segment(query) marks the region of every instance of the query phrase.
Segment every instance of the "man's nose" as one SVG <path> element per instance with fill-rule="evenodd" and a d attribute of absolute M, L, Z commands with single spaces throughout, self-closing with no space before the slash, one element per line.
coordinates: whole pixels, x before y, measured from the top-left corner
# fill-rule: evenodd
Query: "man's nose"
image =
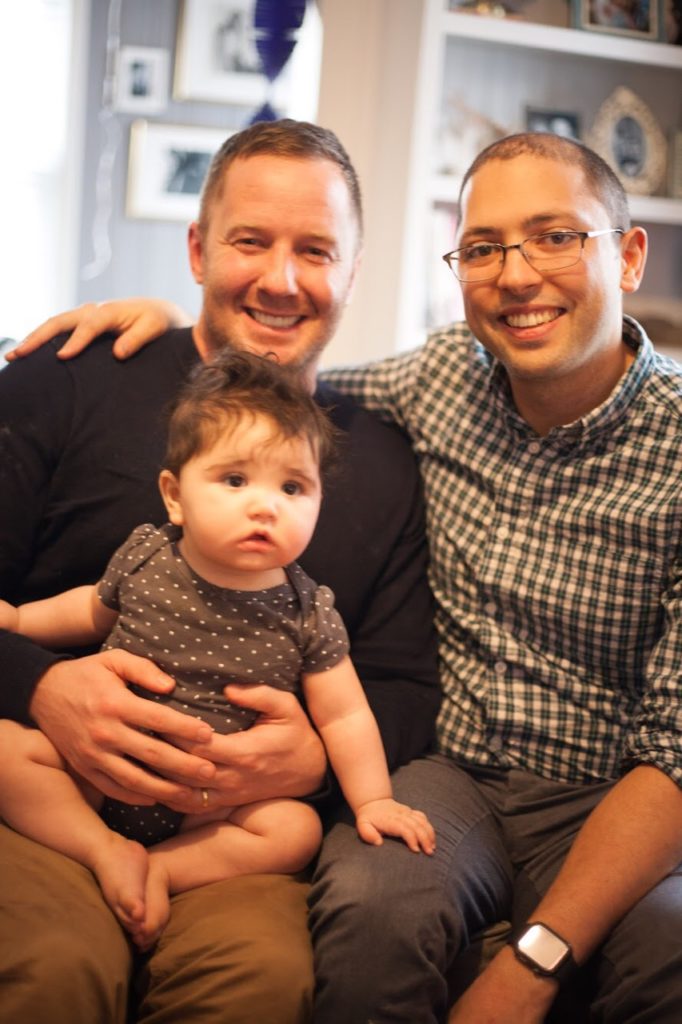
<path fill-rule="evenodd" d="M 289 251 L 279 250 L 273 247 L 264 256 L 264 264 L 260 278 L 259 285 L 268 292 L 279 295 L 294 295 L 297 290 L 297 271 L 295 254 Z"/>
<path fill-rule="evenodd" d="M 542 274 L 528 262 L 519 245 L 507 247 L 504 261 L 498 277 L 498 286 L 507 290 L 516 291 L 536 286 L 542 279 Z"/>

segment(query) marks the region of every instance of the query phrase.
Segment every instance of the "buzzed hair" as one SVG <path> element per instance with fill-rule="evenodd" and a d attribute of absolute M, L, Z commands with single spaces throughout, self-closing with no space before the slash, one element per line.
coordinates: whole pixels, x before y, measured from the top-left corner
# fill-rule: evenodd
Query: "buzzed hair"
<path fill-rule="evenodd" d="M 217 442 L 223 434 L 229 433 L 242 423 L 263 415 L 274 425 L 274 438 L 286 440 L 301 438 L 308 441 L 320 468 L 326 469 L 336 453 L 336 429 L 305 387 L 295 369 L 287 365 L 281 366 L 269 358 L 246 352 L 224 349 L 208 362 L 199 364 L 182 387 L 169 411 L 168 437 L 163 466 L 177 476 L 187 462 Z"/>
<path fill-rule="evenodd" d="M 358 238 L 362 239 L 363 227 L 362 199 L 359 178 L 347 152 L 334 132 L 309 122 L 286 118 L 281 120 L 258 122 L 227 138 L 212 159 L 203 185 L 200 204 L 199 225 L 202 231 L 206 230 L 210 207 L 222 189 L 226 170 L 236 159 L 262 155 L 271 155 L 287 158 L 328 160 L 338 167 L 348 188 L 358 227 Z"/>
<path fill-rule="evenodd" d="M 459 196 L 460 205 L 465 187 L 482 166 L 494 160 L 510 160 L 523 155 L 532 155 L 579 167 L 582 171 L 586 182 L 592 193 L 607 210 L 612 226 L 627 231 L 631 225 L 627 196 L 623 187 L 615 173 L 601 157 L 588 147 L 578 141 L 550 133 L 526 132 L 511 135 L 494 142 L 479 153 L 466 172 L 462 181 Z"/>

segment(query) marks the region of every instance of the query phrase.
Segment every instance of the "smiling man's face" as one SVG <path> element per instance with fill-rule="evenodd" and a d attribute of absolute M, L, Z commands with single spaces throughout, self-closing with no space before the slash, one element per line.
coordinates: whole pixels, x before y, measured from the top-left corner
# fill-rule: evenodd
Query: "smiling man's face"
<path fill-rule="evenodd" d="M 585 374 L 589 378 L 622 361 L 622 291 L 634 289 L 638 281 L 630 279 L 630 239 L 634 232 L 627 232 L 623 239 L 614 234 L 586 240 L 583 258 L 567 269 L 542 273 L 528 264 L 518 250 L 507 253 L 504 267 L 490 280 L 462 285 L 467 320 L 476 337 L 505 365 L 515 391 L 528 383 L 560 380 L 577 386 Z M 606 208 L 590 191 L 581 167 L 526 153 L 509 160 L 491 160 L 475 173 L 464 190 L 458 246 L 486 240 L 513 246 L 534 234 L 564 230 L 587 231 L 612 228 Z"/>
<path fill-rule="evenodd" d="M 192 274 L 203 289 L 203 306 L 194 335 L 203 358 L 227 344 L 261 354 L 273 354 L 279 362 L 299 364 L 312 391 L 320 355 L 334 334 L 350 295 L 359 258 L 359 228 L 348 187 L 338 166 L 328 159 L 295 158 L 262 154 L 234 160 L 226 169 L 223 186 L 212 203 L 204 232 L 196 223 L 190 226 L 189 251 Z"/>

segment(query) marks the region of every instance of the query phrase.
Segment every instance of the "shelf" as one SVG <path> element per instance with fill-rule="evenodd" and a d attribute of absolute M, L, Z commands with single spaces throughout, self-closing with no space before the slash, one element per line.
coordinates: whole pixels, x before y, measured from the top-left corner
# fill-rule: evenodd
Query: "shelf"
<path fill-rule="evenodd" d="M 483 42 L 580 56 L 682 70 L 682 47 L 667 44 L 596 32 L 550 26 L 517 20 L 512 18 L 497 18 L 480 15 L 449 12 L 442 13 L 442 28 L 446 36 Z"/>
<path fill-rule="evenodd" d="M 674 225 L 682 225 L 682 199 L 657 196 L 628 195 L 628 203 L 633 223 L 638 222 Z M 445 175 L 436 175 L 432 177 L 430 197 L 431 201 L 435 202 L 455 205 L 459 191 L 459 182 L 452 177 Z"/>

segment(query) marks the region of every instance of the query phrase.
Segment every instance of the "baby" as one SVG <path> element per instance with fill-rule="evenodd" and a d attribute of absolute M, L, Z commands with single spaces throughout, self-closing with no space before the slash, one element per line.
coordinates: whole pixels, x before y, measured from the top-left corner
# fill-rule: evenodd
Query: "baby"
<path fill-rule="evenodd" d="M 332 426 L 290 371 L 260 357 L 226 351 L 197 369 L 179 396 L 170 418 L 166 459 L 158 481 L 170 523 L 159 529 L 149 524 L 138 527 L 114 555 L 99 583 L 15 608 L 0 601 L 0 627 L 20 632 L 45 645 L 63 646 L 105 641 L 104 649 L 119 647 L 149 658 L 177 681 L 170 697 L 135 691 L 198 717 L 223 734 L 250 727 L 256 713 L 227 702 L 222 688 L 234 683 L 263 683 L 301 693 L 347 800 L 355 814 L 358 833 L 365 842 L 379 844 L 383 834 L 402 838 L 412 851 L 434 852 L 434 831 L 424 815 L 394 801 L 379 731 L 348 654 L 348 638 L 329 589 L 315 584 L 295 562 L 312 538 L 322 498 L 321 469 L 333 450 Z M 74 773 L 43 733 L 8 721 L 0 722 L 1 775 L 0 814 L 12 828 L 80 862 L 93 872 L 110 907 L 141 951 L 155 944 L 170 915 L 170 895 L 239 874 L 300 871 L 313 858 L 321 840 L 321 825 L 310 805 L 291 799 L 272 799 L 231 808 L 211 808 L 209 790 L 202 790 L 202 812 L 184 816 L 163 806 L 138 807 L 111 800 Z"/>

